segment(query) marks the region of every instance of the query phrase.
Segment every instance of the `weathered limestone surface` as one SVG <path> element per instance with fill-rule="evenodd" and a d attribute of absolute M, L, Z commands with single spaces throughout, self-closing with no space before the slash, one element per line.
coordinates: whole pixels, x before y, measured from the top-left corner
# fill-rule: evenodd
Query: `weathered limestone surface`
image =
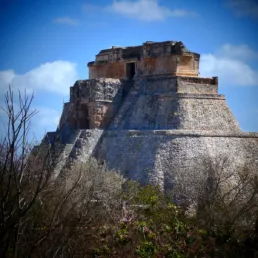
<path fill-rule="evenodd" d="M 181 77 L 178 83 L 177 77 L 162 77 L 160 78 L 136 80 L 123 104 L 109 129 L 136 130 L 159 130 L 170 129 L 197 130 L 225 132 L 240 132 L 238 124 L 226 103 L 224 96 L 217 94 L 217 85 L 210 84 L 206 89 L 206 92 L 199 89 L 206 86 L 208 80 L 196 80 L 196 83 L 191 83 L 198 92 L 194 92 L 192 88 L 189 93 L 187 85 L 182 84 L 187 82 L 187 78 Z"/>
<path fill-rule="evenodd" d="M 57 154 L 58 166 L 54 169 L 57 176 L 62 172 L 62 168 L 75 160 L 86 162 L 91 156 L 95 157 L 100 161 L 106 162 L 109 168 L 121 171 L 127 177 L 138 180 L 143 183 L 155 183 L 168 190 L 185 178 L 187 182 L 192 182 L 202 175 L 207 169 L 206 161 L 214 162 L 219 159 L 226 158 L 230 164 L 230 170 L 234 172 L 245 167 L 251 171 L 258 171 L 258 133 L 245 133 L 240 130 L 239 126 L 226 102 L 224 95 L 218 94 L 218 78 L 198 78 L 199 55 L 186 50 L 181 42 L 169 42 L 159 43 L 148 42 L 141 46 L 103 50 L 96 56 L 96 61 L 88 64 L 90 69 L 91 79 L 78 81 L 71 87 L 69 103 L 65 103 L 59 125 L 56 132 L 48 133 L 43 141 L 42 146 L 47 142 L 54 148 L 60 148 Z M 132 68 L 136 74 L 127 81 L 126 75 L 132 75 Z M 127 62 L 136 64 L 127 66 Z M 100 74 L 104 78 L 97 78 Z M 106 78 L 108 75 L 114 78 Z"/>
<path fill-rule="evenodd" d="M 62 136 L 62 142 L 65 142 L 65 139 L 68 138 L 71 130 L 94 128 L 105 128 L 111 121 L 120 107 L 122 102 L 130 89 L 132 82 L 116 79 L 110 79 L 107 78 L 103 79 L 98 79 L 82 80 L 76 81 L 74 85 L 70 89 L 70 102 L 64 104 L 62 115 L 58 127 L 58 131 Z"/>
<path fill-rule="evenodd" d="M 175 175 L 184 174 L 193 176 L 193 171 L 197 176 L 200 171 L 204 169 L 204 159 L 210 159 L 211 161 L 217 158 L 226 157 L 232 164 L 232 171 L 246 167 L 258 169 L 258 160 L 257 156 L 258 148 L 258 134 L 218 134 L 214 132 L 190 131 L 182 130 L 135 131 L 129 130 L 127 131 L 107 131 L 95 154 L 100 159 L 105 160 L 110 168 L 118 169 L 131 178 L 136 179 L 144 183 L 148 182 L 157 183 L 166 189 L 170 189 L 176 181 Z"/>
<path fill-rule="evenodd" d="M 107 78 L 128 79 L 133 77 L 138 78 L 153 76 L 167 75 L 190 76 L 198 76 L 199 60 L 200 55 L 187 50 L 182 42 L 178 41 L 152 42 L 147 40 L 142 46 L 126 47 L 114 47 L 100 51 L 98 55 L 96 55 L 96 60 L 88 63 L 89 71 L 89 79 L 98 78 Z"/>

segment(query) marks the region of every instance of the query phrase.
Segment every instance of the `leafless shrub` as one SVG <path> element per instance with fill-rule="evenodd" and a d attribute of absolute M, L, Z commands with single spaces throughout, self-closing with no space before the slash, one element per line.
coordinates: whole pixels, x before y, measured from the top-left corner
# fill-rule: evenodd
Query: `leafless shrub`
<path fill-rule="evenodd" d="M 27 215 L 32 208 L 36 201 L 39 193 L 43 191 L 50 177 L 50 171 L 43 160 L 37 169 L 36 165 L 32 168 L 30 164 L 29 154 L 32 149 L 28 140 L 28 135 L 30 127 L 30 119 L 38 112 L 34 110 L 31 112 L 30 107 L 34 96 L 28 96 L 25 91 L 24 97 L 19 91 L 18 96 L 18 104 L 15 104 L 13 91 L 10 86 L 5 98 L 5 108 L 2 108 L 7 117 L 6 135 L 2 140 L 0 146 L 0 191 L 1 195 L 0 202 L 0 240 L 3 246 L 1 250 L 1 255 L 3 256 L 11 252 L 17 257 L 18 249 L 18 244 L 22 228 L 24 225 L 24 221 Z"/>
<path fill-rule="evenodd" d="M 235 163 L 228 157 L 219 156 L 219 157 L 212 159 L 203 158 L 200 171 L 193 170 L 192 173 L 180 173 L 176 174 L 176 183 L 172 193 L 174 198 L 178 199 L 181 206 L 184 206 L 187 211 L 188 215 L 196 215 L 201 223 L 206 227 L 210 228 L 218 225 L 222 226 L 225 225 L 229 228 L 244 227 L 248 229 L 252 228 L 256 222 L 258 217 L 258 175 L 256 171 L 244 165 L 240 166 L 231 166 Z"/>
<path fill-rule="evenodd" d="M 33 95 L 29 98 L 25 93 L 23 97 L 19 91 L 18 106 L 15 110 L 14 95 L 10 87 L 6 97 L 6 104 L 4 110 L 8 118 L 6 135 L 0 145 L 0 240 L 1 244 L 0 257 L 59 257 L 64 254 L 66 258 L 77 250 L 80 257 L 87 249 L 81 241 L 91 241 L 95 225 L 101 220 L 115 220 L 121 215 L 114 210 L 121 206 L 119 196 L 123 181 L 122 177 L 114 172 L 109 172 L 105 166 L 99 165 L 94 159 L 86 164 L 75 164 L 71 169 L 64 172 L 63 176 L 53 181 L 53 164 L 49 145 L 44 146 L 37 151 L 33 151 L 28 140 L 29 127 L 31 118 L 35 115 L 37 111 L 30 111 Z"/>

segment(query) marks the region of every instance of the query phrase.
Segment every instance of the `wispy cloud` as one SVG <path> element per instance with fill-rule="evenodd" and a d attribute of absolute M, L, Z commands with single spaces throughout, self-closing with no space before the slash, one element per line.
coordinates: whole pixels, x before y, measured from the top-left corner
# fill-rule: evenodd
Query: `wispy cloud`
<path fill-rule="evenodd" d="M 98 12 L 103 10 L 103 7 L 93 4 L 86 3 L 88 4 L 84 4 L 83 7 L 83 11 L 87 13 L 89 13 Z"/>
<path fill-rule="evenodd" d="M 38 112 L 37 117 L 37 121 L 38 125 L 44 127 L 44 128 L 51 127 L 57 127 L 59 121 L 60 115 L 58 111 L 54 109 L 46 107 L 36 107 L 36 109 Z"/>
<path fill-rule="evenodd" d="M 0 71 L 0 106 L 1 108 L 5 107 L 4 96 L 9 85 L 10 85 L 14 91 L 14 107 L 17 112 L 19 109 L 19 102 L 17 98 L 17 89 L 23 93 L 25 89 L 29 96 L 33 91 L 36 93 L 30 110 L 36 109 L 38 112 L 36 116 L 32 118 L 31 122 L 30 139 L 34 138 L 35 135 L 38 140 L 42 138 L 46 131 L 52 130 L 56 130 L 60 115 L 60 111 L 54 108 L 48 107 L 48 100 L 53 107 L 53 100 L 60 98 L 60 94 L 64 97 L 68 96 L 69 92 L 69 87 L 74 84 L 75 80 L 78 79 L 76 68 L 76 64 L 66 61 L 60 61 L 51 62 L 43 64 L 23 74 L 18 74 L 13 70 Z M 5 113 L 0 108 L 0 138 L 6 134 L 7 118 Z M 46 106 L 36 104 L 38 99 L 44 99 L 45 95 L 51 96 L 46 102 Z M 54 94 L 53 93 L 59 94 L 59 97 Z M 62 104 L 60 103 L 60 109 Z"/>
<path fill-rule="evenodd" d="M 36 140 L 41 140 L 47 131 L 55 131 L 58 125 L 58 124 L 60 117 L 60 113 L 56 109 L 40 106 L 35 106 L 35 108 L 38 112 L 31 120 L 31 127 L 30 131 L 31 135 L 33 135 Z"/>
<path fill-rule="evenodd" d="M 255 59 L 258 58 L 258 52 L 252 49 L 247 45 L 240 45 L 224 44 L 217 53 L 219 55 L 225 57 L 231 58 L 235 58 L 243 60 Z"/>
<path fill-rule="evenodd" d="M 79 25 L 79 21 L 76 19 L 75 19 L 68 17 L 59 17 L 55 19 L 54 18 L 53 22 L 59 24 L 67 25 L 71 26 L 75 26 Z"/>
<path fill-rule="evenodd" d="M 125 0 L 117 1 L 119 0 L 114 0 L 111 6 L 109 6 L 105 9 L 113 12 L 127 17 L 136 19 L 144 21 L 160 21 L 165 19 L 169 17 L 184 17 L 195 16 L 198 15 L 194 12 L 182 9 L 169 9 L 168 7 L 160 5 L 160 4 L 158 0 L 139 0 L 135 1 L 129 0 Z"/>
<path fill-rule="evenodd" d="M 243 16 L 247 16 L 251 17 L 258 18 L 258 1 L 256 0 L 228 0 L 227 2 L 229 7 L 233 10 L 236 15 L 240 17 Z"/>
<path fill-rule="evenodd" d="M 226 86 L 230 85 L 239 86 L 258 86 L 258 72 L 249 65 L 247 61 L 244 57 L 250 57 L 257 52 L 245 45 L 236 46 L 228 44 L 224 44 L 215 54 L 210 53 L 201 55 L 200 68 L 200 72 L 201 76 L 219 76 L 220 81 Z"/>
<path fill-rule="evenodd" d="M 9 85 L 11 85 L 13 89 L 25 89 L 30 92 L 33 91 L 46 91 L 53 92 L 64 95 L 69 95 L 69 86 L 73 85 L 74 82 L 77 78 L 76 64 L 68 61 L 64 61 L 60 60 L 60 61 L 51 62 L 43 64 L 23 74 L 17 74 L 14 70 L 10 70 L 0 71 L 0 91 L 1 93 L 5 92 Z"/>

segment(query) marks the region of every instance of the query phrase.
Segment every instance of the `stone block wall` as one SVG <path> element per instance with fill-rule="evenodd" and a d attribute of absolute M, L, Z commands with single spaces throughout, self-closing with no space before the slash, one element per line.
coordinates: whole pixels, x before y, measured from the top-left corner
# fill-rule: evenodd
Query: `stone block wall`
<path fill-rule="evenodd" d="M 218 92 L 218 82 L 217 77 L 211 78 L 190 77 L 178 77 L 177 80 L 177 92 L 182 93 L 187 93 L 206 94 L 217 94 Z"/>
<path fill-rule="evenodd" d="M 171 129 L 196 130 L 232 132 L 236 132 L 240 131 L 239 126 L 232 113 L 228 107 L 224 96 L 216 93 L 218 88 L 216 78 L 197 78 L 168 76 L 162 76 L 158 77 L 153 77 L 135 80 L 134 84 L 114 119 L 109 128 L 123 130 L 160 130 Z"/>
<path fill-rule="evenodd" d="M 119 108 L 123 100 L 125 93 L 130 87 L 130 83 L 117 79 L 112 79 L 93 79 L 78 81 L 70 89 L 70 105 L 69 122 L 73 129 L 105 128 L 110 122 L 115 115 Z"/>
<path fill-rule="evenodd" d="M 116 62 L 109 64 L 107 67 L 106 74 L 105 78 L 110 78 L 125 79 L 126 75 L 125 74 L 125 64 L 122 62 Z M 101 77 L 100 75 L 99 77 Z"/>
<path fill-rule="evenodd" d="M 96 60 L 88 63 L 90 79 L 97 78 L 105 78 L 128 79 L 127 68 L 127 63 L 134 63 L 135 74 L 135 78 L 139 78 L 151 76 L 164 75 L 191 76 L 198 76 L 199 64 L 199 59 L 200 55 L 189 51 L 185 47 L 182 42 L 165 41 L 167 42 L 147 42 L 140 46 L 121 48 L 123 47 L 113 47 L 110 49 L 103 50 L 96 56 Z"/>
<path fill-rule="evenodd" d="M 106 131 L 101 142 L 97 146 L 97 151 L 95 154 L 98 159 L 105 161 L 110 169 L 115 169 L 123 172 L 128 177 L 139 181 L 143 183 L 153 183 L 158 184 L 167 190 L 171 189 L 177 183 L 177 180 L 183 180 L 187 178 L 188 185 L 201 178 L 206 168 L 204 162 L 208 160 L 212 162 L 226 158 L 230 165 L 230 170 L 236 173 L 241 169 L 248 169 L 251 171 L 257 171 L 258 167 L 258 161 L 257 157 L 258 149 L 258 134 L 248 135 L 250 134 L 217 134 L 209 132 L 180 130 L 176 131 L 171 130 L 153 131 L 131 131 L 126 130 L 122 131 Z"/>
<path fill-rule="evenodd" d="M 126 63 L 135 63 L 135 78 L 154 76 L 167 75 L 190 76 L 198 76 L 198 64 L 193 55 L 189 54 L 186 56 L 179 55 L 175 55 L 160 57 L 149 57 L 143 58 L 139 60 L 135 59 L 118 61 L 119 62 L 102 62 L 98 61 L 96 64 L 89 66 L 89 79 L 100 78 L 108 78 L 123 79 L 127 79 L 126 70 Z"/>

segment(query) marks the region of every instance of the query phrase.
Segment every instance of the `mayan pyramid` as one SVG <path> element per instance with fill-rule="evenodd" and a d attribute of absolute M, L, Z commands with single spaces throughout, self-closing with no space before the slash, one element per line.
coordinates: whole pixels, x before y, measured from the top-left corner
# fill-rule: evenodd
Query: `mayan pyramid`
<path fill-rule="evenodd" d="M 70 102 L 64 104 L 63 111 L 57 131 L 46 134 L 39 148 L 47 144 L 58 150 L 55 158 L 59 161 L 55 168 L 55 175 L 58 176 L 67 163 L 76 160 L 85 162 L 91 157 L 95 157 L 100 161 L 104 161 L 110 169 L 121 171 L 126 177 L 138 180 L 143 183 L 155 183 L 168 190 L 177 182 L 178 175 L 187 178 L 195 178 L 205 169 L 204 160 L 215 161 L 222 158 L 226 158 L 233 172 L 243 167 L 258 171 L 258 133 L 247 133 L 241 131 L 238 124 L 226 102 L 224 95 L 218 94 L 218 77 L 206 78 L 199 77 L 199 63 L 200 55 L 189 51 L 182 42 L 173 41 L 159 42 L 148 41 L 142 45 L 130 47 L 114 47 L 100 51 L 95 61 L 88 63 L 89 73 L 89 79 L 76 81 L 70 89 Z"/>

